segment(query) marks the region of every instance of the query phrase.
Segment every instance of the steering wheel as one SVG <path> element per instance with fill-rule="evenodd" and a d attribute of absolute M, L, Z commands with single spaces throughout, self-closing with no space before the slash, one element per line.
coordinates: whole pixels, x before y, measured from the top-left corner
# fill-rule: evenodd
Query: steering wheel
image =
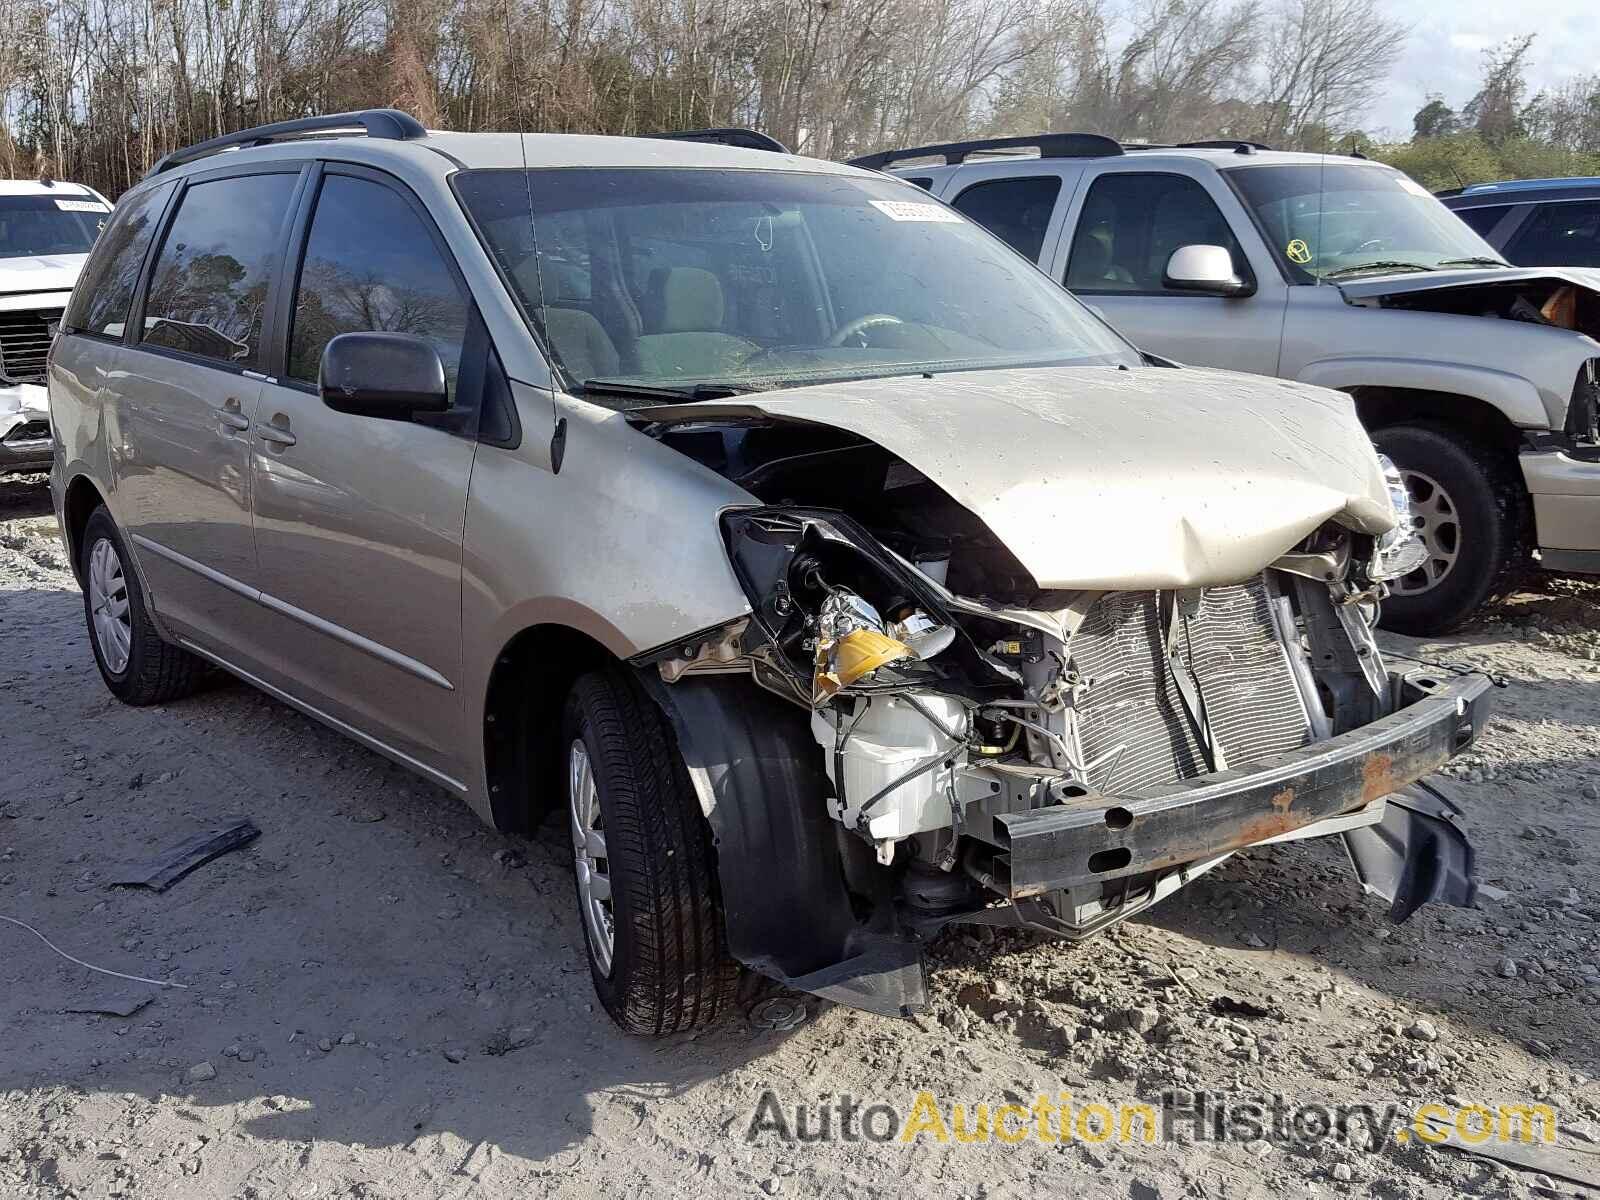
<path fill-rule="evenodd" d="M 905 323 L 901 318 L 885 313 L 870 313 L 849 321 L 830 338 L 829 345 L 835 347 L 843 347 L 853 338 L 859 337 L 871 328 L 888 325 L 900 325 Z M 864 338 L 860 343 L 861 348 L 866 348 L 867 344 Z"/>

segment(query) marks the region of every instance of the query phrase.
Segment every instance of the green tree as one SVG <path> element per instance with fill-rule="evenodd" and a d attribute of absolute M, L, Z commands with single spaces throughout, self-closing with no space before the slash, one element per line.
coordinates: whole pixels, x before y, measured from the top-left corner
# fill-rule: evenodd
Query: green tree
<path fill-rule="evenodd" d="M 1431 94 L 1426 104 L 1413 117 L 1414 141 L 1448 136 L 1459 131 L 1460 120 L 1455 110 L 1446 104 L 1439 94 Z"/>
<path fill-rule="evenodd" d="M 1524 98 L 1527 88 L 1525 75 L 1526 63 L 1535 35 L 1527 34 L 1507 41 L 1484 53 L 1484 73 L 1481 88 L 1463 110 L 1467 121 L 1478 135 L 1491 144 L 1526 135 L 1528 131 Z"/>

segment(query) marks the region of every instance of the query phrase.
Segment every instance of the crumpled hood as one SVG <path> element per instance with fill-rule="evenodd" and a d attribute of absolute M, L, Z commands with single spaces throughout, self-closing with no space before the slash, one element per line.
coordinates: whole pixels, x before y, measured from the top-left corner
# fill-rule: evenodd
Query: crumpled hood
<path fill-rule="evenodd" d="M 1069 367 L 952 373 L 791 388 L 721 401 L 660 406 L 630 414 L 659 422 L 765 417 L 831 425 L 870 439 L 917 469 L 984 522 L 1043 588 L 1128 589 L 1187 587 L 1237 582 L 1257 573 L 1332 517 L 1363 533 L 1381 534 L 1396 522 L 1375 454 L 1348 396 L 1324 389 L 1257 376 L 1193 369 Z"/>
<path fill-rule="evenodd" d="M 86 259 L 86 254 L 55 255 L 0 258 L 0 298 L 9 293 L 28 293 L 70 290 L 75 284 Z"/>
<path fill-rule="evenodd" d="M 1487 285 L 1514 288 L 1540 283 L 1570 284 L 1600 296 L 1600 270 L 1570 267 L 1494 268 L 1490 267 L 1401 273 L 1366 277 L 1345 281 L 1334 281 L 1346 299 L 1357 302 L 1429 292 L 1447 292 L 1459 289 L 1477 289 Z"/>

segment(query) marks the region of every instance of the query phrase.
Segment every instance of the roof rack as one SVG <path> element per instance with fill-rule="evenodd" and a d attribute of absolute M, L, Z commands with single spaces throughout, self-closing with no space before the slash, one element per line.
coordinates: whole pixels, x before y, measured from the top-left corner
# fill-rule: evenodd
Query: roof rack
<path fill-rule="evenodd" d="M 296 119 L 258 126 L 207 140 L 169 153 L 156 162 L 144 178 L 150 178 L 165 171 L 229 149 L 267 145 L 276 142 L 297 140 L 306 135 L 365 130 L 365 136 L 390 140 L 411 140 L 426 136 L 426 129 L 411 115 L 393 108 L 380 108 Z"/>
<path fill-rule="evenodd" d="M 1210 139 L 1178 143 L 1175 148 L 1188 149 L 1208 149 L 1231 150 L 1238 154 L 1248 155 L 1260 151 L 1272 151 L 1275 147 L 1259 142 L 1242 139 Z"/>
<path fill-rule="evenodd" d="M 648 138 L 702 142 L 788 154 L 790 150 L 776 139 L 754 130 L 744 128 L 728 127 L 653 133 L 640 135 Z"/>
<path fill-rule="evenodd" d="M 995 138 L 882 151 L 850 159 L 849 165 L 880 171 L 889 164 L 900 160 L 935 157 L 943 159 L 946 164 L 960 164 L 971 154 L 1037 149 L 1041 158 L 1066 158 L 1116 156 L 1124 152 L 1119 142 L 1103 135 L 1086 133 L 1047 133 L 1027 136 Z"/>

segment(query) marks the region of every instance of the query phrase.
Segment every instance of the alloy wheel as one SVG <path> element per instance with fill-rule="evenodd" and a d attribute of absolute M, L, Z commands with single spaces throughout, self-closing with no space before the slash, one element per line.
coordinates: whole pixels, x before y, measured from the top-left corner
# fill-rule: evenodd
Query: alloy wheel
<path fill-rule="evenodd" d="M 1418 537 L 1427 551 L 1427 557 L 1419 568 L 1392 582 L 1391 588 L 1396 594 L 1411 595 L 1423 593 L 1437 586 L 1452 571 L 1460 552 L 1460 523 L 1457 506 L 1448 492 L 1432 476 L 1401 466 L 1400 473 L 1411 499 L 1412 523 Z"/>

